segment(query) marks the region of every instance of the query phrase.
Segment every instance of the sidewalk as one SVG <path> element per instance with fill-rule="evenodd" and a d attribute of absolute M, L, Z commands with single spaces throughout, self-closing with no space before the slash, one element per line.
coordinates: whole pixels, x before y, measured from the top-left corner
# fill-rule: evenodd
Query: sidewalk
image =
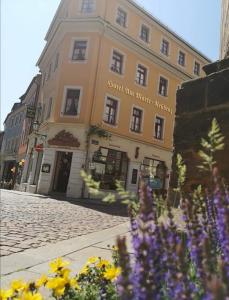
<path fill-rule="evenodd" d="M 111 252 L 108 245 L 113 246 L 116 242 L 117 236 L 126 236 L 129 249 L 130 249 L 129 221 L 120 225 L 107 229 L 56 243 L 34 249 L 30 249 L 23 252 L 1 257 L 1 275 L 0 284 L 1 288 L 7 288 L 10 282 L 15 279 L 33 280 L 39 277 L 41 274 L 48 273 L 49 267 L 49 262 L 58 257 L 62 257 L 70 262 L 70 267 L 73 274 L 77 273 L 82 267 L 90 256 L 99 256 L 106 259 L 111 259 Z"/>

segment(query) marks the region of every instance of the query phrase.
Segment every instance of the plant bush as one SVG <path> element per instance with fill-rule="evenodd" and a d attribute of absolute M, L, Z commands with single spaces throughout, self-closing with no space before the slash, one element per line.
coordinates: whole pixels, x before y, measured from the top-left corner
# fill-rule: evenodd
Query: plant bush
<path fill-rule="evenodd" d="M 5 300 L 17 299 L 34 300 L 42 299 L 39 289 L 42 285 L 51 290 L 53 298 L 63 300 L 78 299 L 95 300 L 100 299 L 113 300 L 117 299 L 128 300 L 229 300 L 229 195 L 228 190 L 223 180 L 219 175 L 214 157 L 215 151 L 223 149 L 223 139 L 216 121 L 214 119 L 207 139 L 202 139 L 201 144 L 203 148 L 200 153 L 203 163 L 200 169 L 207 174 L 211 183 L 208 189 L 203 189 L 200 185 L 192 195 L 185 195 L 182 189 L 185 182 L 186 168 L 180 155 L 177 159 L 178 179 L 178 187 L 175 192 L 179 193 L 181 208 L 185 225 L 182 230 L 175 222 L 171 207 L 167 204 L 167 222 L 160 222 L 158 207 L 161 208 L 150 187 L 142 183 L 138 199 L 131 193 L 125 191 L 118 182 L 118 191 L 121 198 L 128 206 L 130 214 L 132 244 L 134 255 L 130 256 L 127 250 L 125 237 L 118 238 L 117 245 L 117 252 L 114 248 L 114 262 L 110 262 L 97 257 L 90 258 L 79 274 L 75 277 L 70 277 L 70 271 L 67 267 L 68 263 L 58 259 L 50 264 L 54 276 L 50 278 L 44 275 L 39 280 L 27 284 L 20 281 L 14 281 L 8 291 L 1 291 L 0 299 Z M 99 183 L 94 182 L 91 177 L 83 173 L 86 183 L 91 191 L 99 193 Z M 114 201 L 113 195 L 108 195 L 105 201 Z"/>

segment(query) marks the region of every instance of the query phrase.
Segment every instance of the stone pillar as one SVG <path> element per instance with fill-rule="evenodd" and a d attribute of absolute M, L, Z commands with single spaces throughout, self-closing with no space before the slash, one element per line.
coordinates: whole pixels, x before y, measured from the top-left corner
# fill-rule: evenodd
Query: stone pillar
<path fill-rule="evenodd" d="M 51 190 L 53 179 L 55 167 L 54 165 L 55 161 L 55 156 L 56 152 L 55 149 L 50 148 L 46 148 L 45 147 L 42 161 L 42 165 L 45 164 L 50 164 L 51 168 L 50 167 L 50 172 L 48 173 L 41 172 L 39 178 L 37 192 L 41 194 L 48 194 Z"/>
<path fill-rule="evenodd" d="M 67 197 L 80 198 L 81 196 L 83 182 L 81 177 L 80 174 L 81 169 L 85 162 L 85 153 L 86 152 L 77 150 L 73 152 L 71 167 L 68 185 L 66 195 Z"/>

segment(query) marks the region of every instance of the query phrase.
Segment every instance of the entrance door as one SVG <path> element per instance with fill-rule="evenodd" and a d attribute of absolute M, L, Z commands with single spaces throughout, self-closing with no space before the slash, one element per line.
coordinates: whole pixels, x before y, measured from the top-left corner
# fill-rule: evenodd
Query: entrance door
<path fill-rule="evenodd" d="M 57 152 L 57 157 L 55 173 L 53 191 L 55 192 L 66 193 L 69 177 L 70 173 L 72 158 L 72 152 Z"/>

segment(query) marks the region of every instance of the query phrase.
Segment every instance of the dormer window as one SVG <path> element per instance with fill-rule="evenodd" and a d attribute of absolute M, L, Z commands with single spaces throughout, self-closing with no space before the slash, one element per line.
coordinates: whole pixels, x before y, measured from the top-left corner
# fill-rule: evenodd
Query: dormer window
<path fill-rule="evenodd" d="M 118 7 L 117 13 L 116 24 L 117 22 L 120 26 L 125 27 L 126 27 L 127 19 L 127 14 L 123 9 L 119 8 Z"/>
<path fill-rule="evenodd" d="M 84 13 L 93 13 L 95 10 L 95 0 L 83 0 L 82 3 L 81 12 Z"/>

